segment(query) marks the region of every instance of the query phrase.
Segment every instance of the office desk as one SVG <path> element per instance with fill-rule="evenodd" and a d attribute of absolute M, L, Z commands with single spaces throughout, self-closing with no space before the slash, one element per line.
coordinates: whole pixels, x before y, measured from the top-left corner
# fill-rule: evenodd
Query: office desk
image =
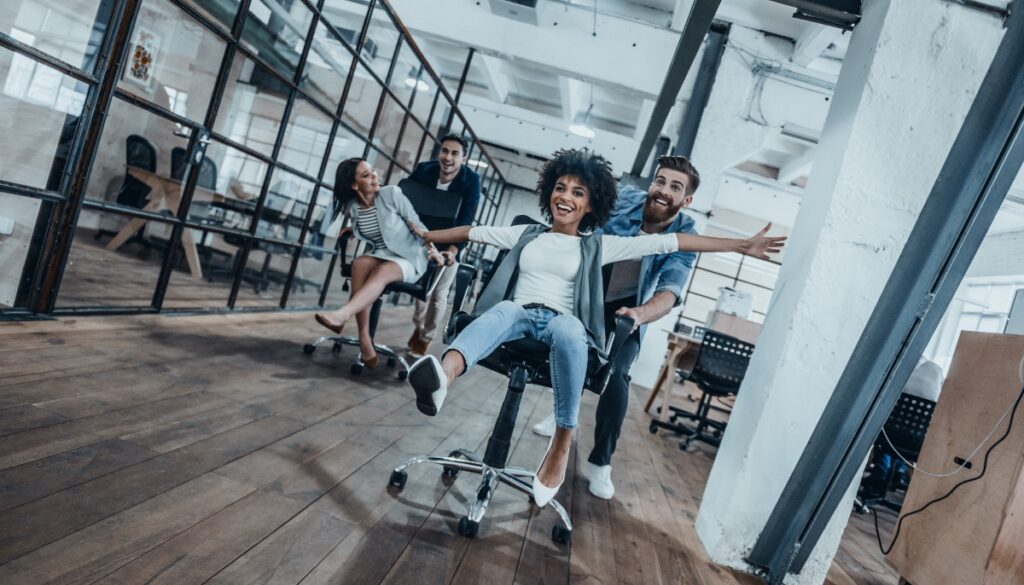
<path fill-rule="evenodd" d="M 668 336 L 668 352 L 649 397 L 644 407 L 645 412 L 649 412 L 658 394 L 664 390 L 660 418 L 666 417 L 668 413 L 668 401 L 674 379 L 674 373 L 677 368 L 686 366 L 693 367 L 702 341 L 694 338 L 669 331 Z"/>
<path fill-rule="evenodd" d="M 125 166 L 128 173 L 148 186 L 151 190 L 143 210 L 155 213 L 165 208 L 176 215 L 180 203 L 182 182 L 171 177 L 130 166 Z M 190 230 L 187 226 L 182 233 L 181 242 L 193 280 L 202 280 L 202 270 L 198 254 L 198 250 Z M 106 246 L 106 250 L 115 251 L 129 239 L 151 220 L 143 218 L 134 218 L 124 226 Z M 195 186 L 193 201 L 209 201 L 214 203 L 225 200 L 224 196 L 206 188 Z"/>

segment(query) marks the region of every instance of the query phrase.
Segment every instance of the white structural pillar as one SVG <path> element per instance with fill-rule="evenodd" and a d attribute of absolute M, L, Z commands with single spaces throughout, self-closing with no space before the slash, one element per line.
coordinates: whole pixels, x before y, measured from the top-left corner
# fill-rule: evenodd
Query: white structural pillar
<path fill-rule="evenodd" d="M 862 21 L 854 31 L 772 303 L 706 488 L 697 520 L 697 531 L 712 560 L 741 569 L 748 568 L 744 560 L 762 530 L 852 352 L 988 68 L 1002 34 L 1001 22 L 989 15 L 940 0 L 864 0 Z M 851 488 L 801 573 L 787 577 L 786 583 L 822 584 L 849 516 L 855 487 Z"/>

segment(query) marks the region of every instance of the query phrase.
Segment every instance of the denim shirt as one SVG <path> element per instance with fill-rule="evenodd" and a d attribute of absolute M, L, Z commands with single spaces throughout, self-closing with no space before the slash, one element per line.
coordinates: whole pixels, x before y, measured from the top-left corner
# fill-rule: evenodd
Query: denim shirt
<path fill-rule="evenodd" d="M 670 291 L 676 298 L 675 306 L 679 306 L 682 302 L 683 289 L 697 256 L 696 252 L 671 252 L 673 253 L 650 255 L 642 258 L 637 298 L 634 306 L 638 306 L 649 301 L 657 292 Z M 639 236 L 643 221 L 643 208 L 648 192 L 628 186 L 618 185 L 618 198 L 610 219 L 599 232 L 606 235 L 623 236 Z M 662 233 L 697 233 L 694 228 L 694 220 L 681 212 Z M 642 340 L 647 325 L 640 325 L 639 334 Z"/>

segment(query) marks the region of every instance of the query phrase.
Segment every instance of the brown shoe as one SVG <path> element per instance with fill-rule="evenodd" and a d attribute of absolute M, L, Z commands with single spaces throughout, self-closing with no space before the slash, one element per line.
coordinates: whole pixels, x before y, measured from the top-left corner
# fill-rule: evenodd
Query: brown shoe
<path fill-rule="evenodd" d="M 428 353 L 430 343 L 418 338 L 416 339 L 410 339 L 409 344 L 409 354 L 414 357 L 422 357 Z"/>
<path fill-rule="evenodd" d="M 329 321 L 325 315 L 321 313 L 315 313 L 315 319 L 319 324 L 335 333 L 335 334 L 340 335 L 343 329 L 343 325 L 338 325 L 333 323 Z"/>
<path fill-rule="evenodd" d="M 375 369 L 379 363 L 379 357 L 376 353 L 370 358 L 364 358 L 360 353 L 360 360 L 367 369 Z"/>

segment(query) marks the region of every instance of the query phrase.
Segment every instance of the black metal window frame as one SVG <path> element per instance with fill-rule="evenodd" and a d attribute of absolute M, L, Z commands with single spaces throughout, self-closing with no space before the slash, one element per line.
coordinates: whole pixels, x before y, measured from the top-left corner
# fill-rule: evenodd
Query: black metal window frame
<path fill-rule="evenodd" d="M 36 229 L 45 225 L 46 234 L 40 253 L 27 259 L 25 271 L 32 271 L 33 285 L 27 299 L 10 309 L 0 309 L 0 314 L 15 315 L 29 313 L 57 315 L 76 314 L 117 314 L 147 312 L 210 312 L 294 309 L 301 310 L 324 306 L 340 251 L 305 244 L 321 189 L 330 189 L 329 156 L 340 128 L 364 144 L 363 157 L 373 154 L 386 166 L 386 183 L 397 169 L 407 174 L 413 171 L 398 160 L 403 145 L 415 154 L 414 160 L 424 160 L 428 139 L 433 146 L 448 127 L 440 122 L 436 133 L 430 131 L 441 101 L 462 124 L 462 133 L 494 171 L 486 185 L 499 184 L 504 193 L 504 179 L 449 92 L 387 0 L 369 0 L 355 44 L 349 42 L 323 11 L 324 1 L 296 0 L 312 15 L 293 76 L 289 78 L 244 44 L 243 29 L 254 0 L 240 0 L 229 29 L 185 0 L 160 0 L 179 9 L 226 45 L 204 120 L 200 123 L 117 87 L 127 54 L 131 33 L 145 0 L 116 0 L 108 20 L 94 72 L 87 72 L 0 32 L 0 46 L 57 70 L 86 85 L 86 100 L 59 190 L 47 190 L 0 180 L 0 192 L 41 200 L 53 205 Z M 200 138 L 211 140 L 257 160 L 266 167 L 251 224 L 246 230 L 204 225 L 188 218 L 198 173 L 193 172 L 191 155 L 186 169 L 180 205 L 173 217 L 85 197 L 98 143 L 103 139 L 104 119 L 115 99 L 189 129 L 188 152 L 206 152 Z M 150 307 L 59 307 L 57 299 L 81 209 L 159 221 L 172 228 Z M 183 230 L 199 227 L 209 232 L 242 236 L 244 242 L 226 306 L 166 310 L 163 305 Z M 250 60 L 286 87 L 288 95 L 270 156 L 213 130 L 226 87 L 230 82 L 231 65 L 237 57 Z M 297 240 L 262 237 L 256 233 L 275 171 L 282 170 L 314 185 Z M 235 307 L 250 251 L 257 242 L 290 248 L 292 258 L 277 308 Z M 301 99 L 332 121 L 327 144 L 316 176 L 277 160 L 296 100 Z M 346 80 L 335 110 L 301 87 L 307 59 L 320 26 L 353 57 L 347 71 L 338 71 Z M 288 307 L 288 298 L 303 250 L 331 255 L 330 264 L 317 305 Z M 360 132 L 344 120 L 350 89 L 359 66 L 381 90 L 369 132 Z M 377 10 L 381 10 L 398 35 L 386 76 L 382 78 L 362 52 Z M 435 83 L 432 97 L 414 87 L 406 99 L 395 92 L 390 83 L 396 65 L 406 45 L 419 61 L 417 81 L 426 75 Z M 393 147 L 375 143 L 383 108 L 389 99 L 400 108 L 401 122 Z M 481 201 L 476 218 L 493 215 L 491 208 L 500 204 L 500 198 L 488 193 Z M 427 120 L 422 120 L 412 110 L 416 99 L 432 99 Z M 402 144 L 412 124 L 423 131 L 416 146 Z"/>

